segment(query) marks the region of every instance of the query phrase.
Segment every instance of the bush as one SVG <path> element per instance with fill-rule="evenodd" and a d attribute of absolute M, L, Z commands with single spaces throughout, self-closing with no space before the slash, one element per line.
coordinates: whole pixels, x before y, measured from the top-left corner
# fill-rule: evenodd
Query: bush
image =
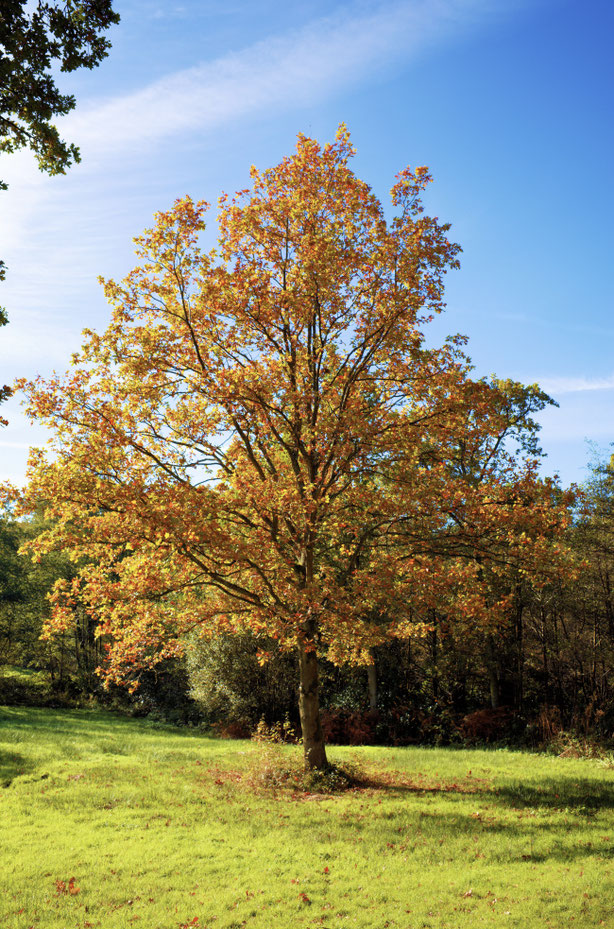
<path fill-rule="evenodd" d="M 249 760 L 249 770 L 248 781 L 255 789 L 277 790 L 287 786 L 297 789 L 301 782 L 302 774 L 300 758 L 296 752 L 290 754 L 284 750 L 286 743 L 298 743 L 296 733 L 288 719 L 282 723 L 278 722 L 270 726 L 261 718 L 252 736 L 253 750 Z"/>
<path fill-rule="evenodd" d="M 321 718 L 322 728 L 326 742 L 335 744 L 354 745 L 372 744 L 377 741 L 377 733 L 381 715 L 376 711 L 354 711 L 338 708 L 332 708 L 321 712 Z"/>
<path fill-rule="evenodd" d="M 179 659 L 164 661 L 154 669 L 141 672 L 139 676 L 139 687 L 132 695 L 125 691 L 121 695 L 115 689 L 115 696 L 126 700 L 131 715 L 146 716 L 151 720 L 174 725 L 198 724 L 203 721 L 202 711 L 191 695 L 189 677 L 185 662 Z"/>
<path fill-rule="evenodd" d="M 228 739 L 248 739 L 253 736 L 254 732 L 253 724 L 250 720 L 241 719 L 233 721 L 212 723 L 212 728 L 221 738 Z"/>
<path fill-rule="evenodd" d="M 464 739 L 470 742 L 488 742 L 499 741 L 510 735 L 510 729 L 514 719 L 513 710 L 509 707 L 501 707 L 496 709 L 487 708 L 478 710 L 464 717 L 460 726 L 460 732 Z"/>
<path fill-rule="evenodd" d="M 262 718 L 269 726 L 288 717 L 294 725 L 298 724 L 297 692 L 298 674 L 294 657 L 280 651 L 275 643 L 249 635 L 236 635 L 208 640 L 195 636 L 189 641 L 186 653 L 190 693 L 206 721 L 223 732 L 237 725 L 251 734 Z M 271 654 L 270 659 L 261 665 L 257 657 L 262 650 Z"/>
<path fill-rule="evenodd" d="M 69 707 L 74 705 L 74 696 L 52 687 L 49 677 L 45 672 L 10 666 L 5 666 L 0 669 L 0 704 L 8 706 L 57 707 Z"/>
<path fill-rule="evenodd" d="M 560 757 L 565 758 L 583 758 L 600 760 L 605 763 L 606 768 L 610 766 L 611 753 L 607 752 L 603 744 L 593 737 L 576 731 L 560 730 L 548 745 L 548 749 Z"/>

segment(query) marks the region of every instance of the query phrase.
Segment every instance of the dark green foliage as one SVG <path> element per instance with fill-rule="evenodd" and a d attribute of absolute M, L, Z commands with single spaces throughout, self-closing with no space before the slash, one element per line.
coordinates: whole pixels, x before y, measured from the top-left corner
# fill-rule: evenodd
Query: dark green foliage
<path fill-rule="evenodd" d="M 295 722 L 297 700 L 296 663 L 294 656 L 279 651 L 274 644 L 252 636 L 221 636 L 212 641 L 195 636 L 188 646 L 186 654 L 192 694 L 208 723 L 218 723 L 222 728 L 242 723 L 247 733 L 253 730 L 262 718 L 269 724 L 289 717 Z M 260 665 L 258 656 L 264 649 L 271 654 L 269 660 Z"/>
<path fill-rule="evenodd" d="M 139 686 L 133 694 L 128 694 L 124 688 L 114 687 L 99 694 L 99 699 L 103 702 L 111 699 L 112 705 L 137 717 L 147 717 L 150 721 L 176 725 L 199 724 L 204 721 L 202 709 L 191 695 L 189 678 L 185 661 L 176 659 L 163 661 L 155 669 L 139 672 Z"/>
<path fill-rule="evenodd" d="M 22 706 L 41 707 L 58 705 L 49 681 L 49 677 L 46 673 L 29 669 L 15 668 L 3 665 L 0 669 L 0 705 L 11 706 Z"/>
<path fill-rule="evenodd" d="M 119 21 L 119 15 L 113 11 L 111 0 L 74 0 L 28 3 L 23 0 L 3 0 L 0 9 L 0 152 L 11 152 L 27 146 L 34 152 L 40 169 L 50 174 L 62 174 L 72 163 L 81 160 L 76 145 L 63 141 L 52 121 L 54 117 L 68 114 L 75 106 L 75 96 L 59 93 L 52 70 L 58 67 L 63 72 L 96 67 L 107 54 L 110 44 L 104 33 L 109 26 Z"/>
<path fill-rule="evenodd" d="M 101 642 L 94 636 L 95 622 L 82 610 L 77 610 L 73 629 L 46 642 L 40 639 L 43 623 L 49 612 L 48 593 L 57 578 L 72 579 L 76 567 L 60 553 L 47 554 L 37 563 L 18 553 L 21 545 L 41 530 L 41 519 L 19 522 L 6 515 L 0 521 L 0 665 L 45 671 L 50 685 L 56 695 L 68 693 L 71 699 L 82 693 L 93 693 L 100 686 L 95 670 L 102 660 Z M 5 694 L 8 699 L 13 684 Z"/>
<path fill-rule="evenodd" d="M 0 607 L 20 601 L 24 598 L 26 586 L 22 560 L 18 554 L 19 548 L 23 540 L 23 533 L 18 524 L 5 520 L 0 520 Z M 0 661 L 2 658 L 2 645 L 0 641 Z"/>

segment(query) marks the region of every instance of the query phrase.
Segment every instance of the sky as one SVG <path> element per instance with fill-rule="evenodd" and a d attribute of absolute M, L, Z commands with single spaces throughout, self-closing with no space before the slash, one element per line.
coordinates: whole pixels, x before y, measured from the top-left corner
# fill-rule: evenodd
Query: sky
<path fill-rule="evenodd" d="M 60 89 L 77 95 L 77 110 L 57 122 L 63 137 L 81 146 L 82 162 L 60 178 L 41 174 L 29 152 L 0 156 L 0 177 L 11 185 L 0 197 L 0 254 L 9 268 L 0 296 L 11 323 L 0 332 L 0 384 L 65 370 L 86 326 L 103 331 L 110 316 L 97 277 L 121 279 L 135 265 L 132 238 L 151 225 L 153 214 L 186 194 L 215 203 L 219 194 L 249 186 L 249 166 L 270 167 L 292 152 L 299 131 L 325 142 L 333 139 L 338 123 L 347 123 L 357 150 L 353 168 L 385 203 L 396 173 L 407 165 L 428 165 L 435 179 L 425 199 L 428 212 L 453 225 L 449 236 L 462 245 L 461 268 L 447 277 L 447 311 L 431 326 L 431 342 L 457 332 L 466 334 L 476 376 L 491 375 L 539 384 L 560 404 L 541 414 L 544 474 L 558 474 L 563 484 L 586 480 L 590 457 L 608 455 L 614 438 L 613 269 L 614 162 L 613 63 L 614 4 L 607 0 L 290 0 L 191 0 L 181 3 L 146 0 L 114 0 L 122 23 L 110 30 L 111 54 L 96 70 L 57 76 Z M 27 423 L 16 395 L 0 410 L 10 424 L 0 432 L 0 479 L 22 483 L 29 446 L 45 442 L 43 428 Z"/>

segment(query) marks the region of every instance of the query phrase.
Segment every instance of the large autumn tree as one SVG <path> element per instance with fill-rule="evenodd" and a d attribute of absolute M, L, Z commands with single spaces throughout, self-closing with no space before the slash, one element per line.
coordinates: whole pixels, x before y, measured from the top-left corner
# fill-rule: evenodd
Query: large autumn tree
<path fill-rule="evenodd" d="M 388 222 L 378 198 L 347 166 L 354 150 L 343 126 L 332 145 L 299 136 L 296 153 L 268 171 L 251 170 L 251 188 L 219 202 L 219 248 L 204 254 L 197 246 L 207 205 L 182 199 L 136 242 L 140 264 L 122 283 L 105 282 L 113 319 L 103 336 L 90 331 L 69 375 L 27 385 L 30 415 L 44 420 L 54 433 L 52 454 L 34 453 L 25 507 L 45 501 L 54 527 L 40 536 L 33 550 L 67 549 L 81 566 L 77 580 L 56 586 L 51 630 L 67 626 L 78 603 L 93 613 L 110 647 L 103 672 L 109 680 L 134 681 L 136 671 L 178 651 L 187 632 L 197 626 L 207 635 L 248 631 L 271 638 L 298 655 L 300 708 L 306 767 L 327 765 L 319 717 L 318 655 L 324 653 L 335 661 L 369 661 L 369 649 L 389 637 L 420 634 L 430 611 L 444 604 L 447 616 L 471 623 L 495 624 L 504 607 L 480 579 L 505 568 L 501 552 L 522 554 L 529 571 L 561 519 L 548 484 L 538 481 L 534 465 L 499 449 L 501 432 L 509 420 L 509 396 L 497 384 L 471 380 L 461 340 L 453 338 L 437 349 L 425 346 L 424 326 L 443 307 L 443 272 L 458 265 L 459 247 L 447 240 L 448 227 L 424 214 L 420 194 L 430 179 L 426 168 L 401 171 L 392 190 L 393 219 Z"/>

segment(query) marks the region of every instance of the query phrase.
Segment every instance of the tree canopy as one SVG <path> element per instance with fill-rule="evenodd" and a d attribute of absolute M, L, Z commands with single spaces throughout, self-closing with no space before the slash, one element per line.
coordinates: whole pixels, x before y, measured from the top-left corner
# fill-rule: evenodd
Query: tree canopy
<path fill-rule="evenodd" d="M 81 565 L 77 579 L 56 585 L 50 631 L 67 627 L 78 603 L 95 615 L 109 648 L 104 673 L 109 680 L 134 680 L 135 670 L 177 653 L 187 632 L 198 627 L 204 634 L 263 633 L 297 654 L 300 671 L 300 711 L 307 767 L 326 766 L 318 703 L 318 653 L 338 662 L 369 662 L 370 648 L 390 638 L 425 634 L 432 610 L 444 611 L 452 622 L 495 629 L 510 604 L 509 568 L 528 576 L 557 571 L 556 539 L 567 518 L 565 503 L 553 482 L 538 479 L 532 415 L 549 401 L 538 389 L 496 380 L 474 379 L 459 336 L 434 349 L 425 342 L 425 325 L 443 309 L 443 273 L 458 266 L 459 247 L 447 239 L 448 226 L 424 214 L 420 195 L 431 179 L 425 167 L 401 170 L 391 191 L 394 218 L 387 220 L 381 203 L 348 166 L 354 150 L 343 125 L 332 145 L 299 136 L 296 153 L 268 171 L 251 170 L 252 188 L 219 199 L 219 247 L 205 254 L 198 245 L 208 204 L 181 199 L 136 241 L 140 263 L 122 283 L 104 283 L 113 316 L 105 333 L 90 332 L 68 375 L 26 385 L 31 416 L 43 419 L 56 435 L 52 455 L 32 454 L 25 508 L 45 502 L 54 525 L 32 545 L 34 554 L 60 547 Z"/>

